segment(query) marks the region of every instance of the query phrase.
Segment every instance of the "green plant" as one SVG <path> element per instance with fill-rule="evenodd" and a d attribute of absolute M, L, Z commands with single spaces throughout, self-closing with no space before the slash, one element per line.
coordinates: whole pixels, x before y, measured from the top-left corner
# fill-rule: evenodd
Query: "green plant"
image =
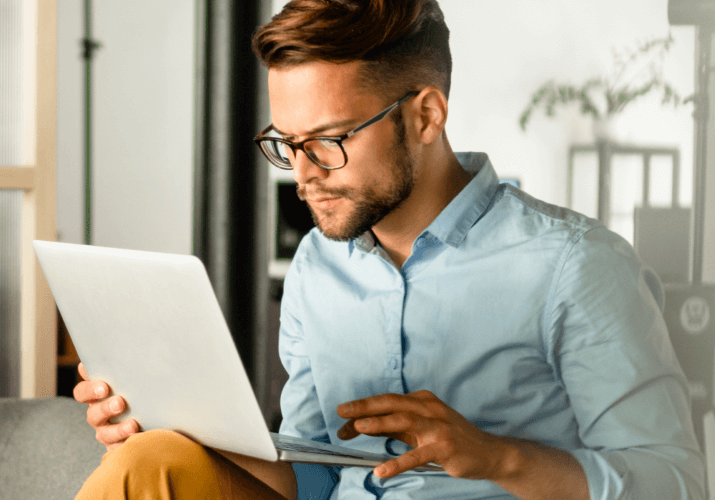
<path fill-rule="evenodd" d="M 598 119 L 606 119 L 622 111 L 630 103 L 640 97 L 655 91 L 662 92 L 662 105 L 671 103 L 675 106 L 692 101 L 693 95 L 683 100 L 670 83 L 663 79 L 662 63 L 664 58 L 674 41 L 671 33 L 667 37 L 654 39 L 639 44 L 635 50 L 627 48 L 620 52 L 613 50 L 614 70 L 610 76 L 590 78 L 580 86 L 549 80 L 536 90 L 530 101 L 518 120 L 523 131 L 536 108 L 543 107 L 546 116 L 555 117 L 557 107 L 578 103 L 582 114 Z"/>

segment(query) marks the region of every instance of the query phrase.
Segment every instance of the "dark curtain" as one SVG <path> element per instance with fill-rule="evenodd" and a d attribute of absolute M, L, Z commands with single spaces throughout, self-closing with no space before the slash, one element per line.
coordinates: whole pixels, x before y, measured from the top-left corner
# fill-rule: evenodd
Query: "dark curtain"
<path fill-rule="evenodd" d="M 265 322 L 267 305 L 266 240 L 264 236 L 264 206 L 262 193 L 266 192 L 265 164 L 259 160 L 260 153 L 252 141 L 256 131 L 260 95 L 258 64 L 250 48 L 251 34 L 259 23 L 259 0 L 197 0 L 197 69 L 194 252 L 205 264 L 245 368 L 256 389 L 258 353 L 265 334 Z"/>

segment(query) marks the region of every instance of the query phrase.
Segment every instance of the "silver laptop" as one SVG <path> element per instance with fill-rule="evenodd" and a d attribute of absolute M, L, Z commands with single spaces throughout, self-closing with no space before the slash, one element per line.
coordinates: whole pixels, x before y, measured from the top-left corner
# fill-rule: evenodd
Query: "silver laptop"
<path fill-rule="evenodd" d="M 134 417 L 144 430 L 161 428 L 179 432 L 206 446 L 269 460 L 372 467 L 393 457 L 276 434 L 269 432 L 203 265 L 197 257 L 40 241 L 33 241 L 34 249 L 74 344 L 90 378 L 107 381 L 114 393 L 125 397 L 129 410 L 116 421 Z M 442 470 L 438 467 L 429 465 L 416 470 Z"/>

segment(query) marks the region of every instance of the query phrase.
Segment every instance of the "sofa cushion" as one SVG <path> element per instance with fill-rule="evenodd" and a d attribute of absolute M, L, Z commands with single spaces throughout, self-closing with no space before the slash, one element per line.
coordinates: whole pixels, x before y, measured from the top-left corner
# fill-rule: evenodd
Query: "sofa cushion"
<path fill-rule="evenodd" d="M 99 464 L 105 448 L 95 440 L 94 430 L 85 422 L 87 406 L 66 397 L 43 399 L 26 399 L 0 398 L 0 486 L 0 499 L 47 500 L 51 499 L 66 500 L 73 499 L 85 480 Z"/>

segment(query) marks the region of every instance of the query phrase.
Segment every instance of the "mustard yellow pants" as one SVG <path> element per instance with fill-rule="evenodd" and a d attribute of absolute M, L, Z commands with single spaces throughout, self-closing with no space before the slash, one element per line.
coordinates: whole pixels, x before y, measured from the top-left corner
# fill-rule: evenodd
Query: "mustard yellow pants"
<path fill-rule="evenodd" d="M 160 430 L 153 430 L 133 435 L 120 447 L 105 454 L 100 465 L 86 481 L 75 500 L 175 500 L 262 499 L 286 499 L 250 474 L 217 453 L 175 432 Z"/>

